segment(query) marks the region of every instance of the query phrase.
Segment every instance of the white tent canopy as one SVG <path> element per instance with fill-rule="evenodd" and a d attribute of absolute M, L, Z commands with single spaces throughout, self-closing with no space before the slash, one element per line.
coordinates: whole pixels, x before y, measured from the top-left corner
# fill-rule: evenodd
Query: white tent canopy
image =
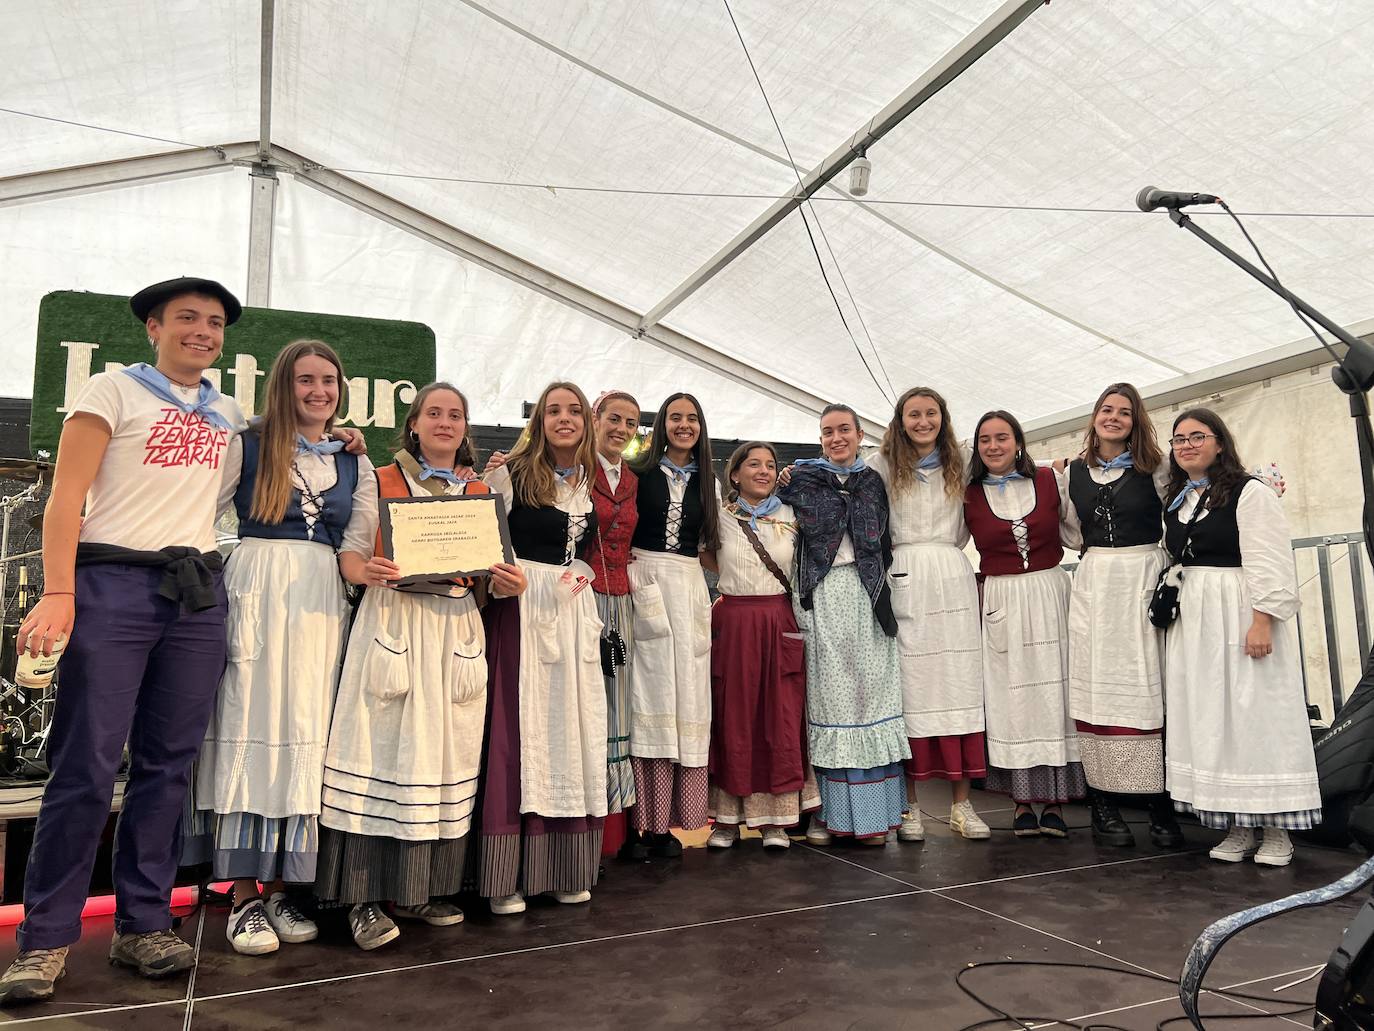
<path fill-rule="evenodd" d="M 810 439 L 818 405 L 838 399 L 885 423 L 893 393 L 920 382 L 945 392 L 962 430 L 991 406 L 1042 422 L 1091 400 L 1106 381 L 1126 378 L 1147 389 L 1260 358 L 1301 335 L 1285 305 L 1156 213 L 1131 211 L 1131 197 L 1145 183 L 1220 193 L 1240 212 L 1290 287 L 1346 326 L 1374 316 L 1374 236 L 1368 215 L 1374 212 L 1374 78 L 1368 71 L 1374 28 L 1365 5 L 1311 0 L 1220 0 L 1201 6 L 1119 0 L 907 0 L 849 5 L 746 0 L 393 0 L 385 5 L 306 0 L 0 0 L 0 393 L 28 395 L 38 299 L 55 288 L 124 292 L 178 273 L 214 275 L 254 304 L 428 322 L 439 339 L 439 370 L 470 392 L 476 422 L 518 423 L 521 405 L 554 376 L 633 390 L 648 405 L 677 388 L 702 396 L 714 435 Z M 844 165 L 874 135 L 872 193 L 855 201 L 842 174 L 803 207 L 837 301 L 832 298 L 794 201 L 799 178 Z M 1206 215 L 1204 224 L 1239 249 L 1246 246 L 1230 220 Z M 788 209 L 767 232 L 747 232 L 773 207 Z"/>

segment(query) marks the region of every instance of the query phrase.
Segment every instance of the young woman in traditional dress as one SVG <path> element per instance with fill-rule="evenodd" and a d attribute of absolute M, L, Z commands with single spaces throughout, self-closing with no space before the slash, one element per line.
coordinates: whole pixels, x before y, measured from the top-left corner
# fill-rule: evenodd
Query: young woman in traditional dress
<path fill-rule="evenodd" d="M 487 473 L 487 483 L 506 500 L 512 544 L 529 586 L 521 598 L 491 603 L 485 613 L 491 672 L 487 739 L 482 773 L 479 893 L 489 899 L 493 914 L 523 913 L 528 896 L 550 892 L 559 903 L 586 903 L 597 880 L 607 801 L 607 698 L 600 657 L 601 622 L 591 581 L 596 571 L 581 561 L 598 530 L 591 486 L 598 464 L 589 404 L 579 387 L 559 381 L 546 387 L 531 414 L 526 431 L 502 467 Z"/>
<path fill-rule="evenodd" d="M 720 546 L 711 559 L 719 574 L 720 599 L 712 608 L 712 716 L 709 811 L 716 823 L 707 845 L 726 849 L 737 842 L 741 825 L 762 831 L 764 848 L 786 849 L 791 844 L 785 828 L 799 824 L 801 813 L 820 808 L 820 796 L 806 750 L 805 652 L 792 606 L 797 526 L 792 511 L 774 494 L 778 478 L 777 455 L 771 444 L 750 441 L 736 449 L 725 467 L 727 500 L 720 523 Z"/>
<path fill-rule="evenodd" d="M 369 951 L 395 939 L 400 932 L 381 903 L 391 901 L 395 915 L 442 927 L 462 922 L 463 912 L 444 899 L 460 890 L 480 762 L 488 669 L 477 582 L 428 583 L 398 588 L 399 567 L 384 557 L 375 504 L 369 520 L 346 531 L 339 563 L 346 580 L 367 587 L 351 631 L 334 711 L 325 765 L 316 892 L 323 901 L 351 906 L 348 920 L 356 944 Z M 379 499 L 488 493 L 471 469 L 475 457 L 467 435 L 469 408 L 465 396 L 448 383 L 434 383 L 418 392 L 402 428 L 402 447 L 392 463 L 376 470 L 376 493 Z M 492 566 L 486 587 L 493 598 L 519 594 L 526 584 L 519 566 L 500 563 Z"/>
<path fill-rule="evenodd" d="M 1321 803 L 1304 697 L 1299 641 L 1292 620 L 1300 605 L 1287 521 L 1273 488 L 1247 474 L 1229 430 L 1216 413 L 1199 407 L 1182 412 L 1173 423 L 1165 542 L 1173 561 L 1183 565 L 1176 620 L 1166 632 L 1166 784 L 1179 811 L 1192 812 L 1209 828 L 1231 828 L 1226 838 L 1209 853 L 1213 859 L 1238 863 L 1251 856 L 1261 865 L 1286 866 L 1294 853 L 1287 831 L 1314 827 L 1321 820 Z M 1262 828 L 1262 844 L 1256 841 L 1256 828 Z"/>
<path fill-rule="evenodd" d="M 704 413 L 693 395 L 678 393 L 665 400 L 655 416 L 649 449 L 633 469 L 638 477 L 637 518 L 629 576 L 634 605 L 633 646 L 628 673 L 631 703 L 631 754 L 636 796 L 625 854 L 632 858 L 678 856 L 682 849 L 670 828 L 696 829 L 706 825 L 711 704 L 710 686 L 711 606 L 699 555 L 719 547 L 718 484 L 713 474 L 711 448 Z"/>
<path fill-rule="evenodd" d="M 802 534 L 795 599 L 798 622 L 806 641 L 808 741 L 823 804 L 806 835 L 809 843 L 829 845 L 832 835 L 851 836 L 871 845 L 884 845 L 888 832 L 900 826 L 905 803 L 902 762 L 911 757 L 902 714 L 902 683 L 888 573 L 892 561 L 887 496 L 881 477 L 867 466 L 858 451 L 863 435 L 856 413 L 846 405 L 827 405 L 820 419 L 820 441 L 825 458 L 795 462 L 788 483 L 777 496 L 794 510 Z"/>
<path fill-rule="evenodd" d="M 912 757 L 906 764 L 908 811 L 897 834 L 901 841 L 920 841 L 925 836 L 915 788 L 920 780 L 939 779 L 952 781 L 951 830 L 969 839 L 987 839 L 991 832 L 969 801 L 970 779 L 986 777 L 981 633 L 977 585 L 972 568 L 962 550 L 970 538 L 964 519 L 965 455 L 954 434 L 945 399 L 930 387 L 915 387 L 899 398 L 878 454 L 868 464 L 886 483 L 894 557 L 889 573 L 902 674 L 904 719 Z"/>
<path fill-rule="evenodd" d="M 1165 561 L 1162 513 L 1169 475 L 1148 413 L 1137 389 L 1128 383 L 1113 383 L 1100 394 L 1085 435 L 1083 453 L 1069 464 L 1067 522 L 1081 530 L 1083 557 L 1073 578 L 1069 618 L 1069 710 L 1075 719 L 1088 790 L 1094 841 L 1122 847 L 1134 844 L 1134 835 L 1119 813 L 1114 793 L 1136 797 L 1149 807 L 1151 840 L 1160 847 L 1179 847 L 1183 842 L 1169 797 L 1164 793 L 1162 652 L 1164 635 L 1148 621 L 1148 602 Z"/>
<path fill-rule="evenodd" d="M 619 813 L 635 804 L 634 780 L 630 760 L 630 719 L 628 689 L 625 672 L 632 643 L 633 612 L 628 575 L 631 541 L 638 518 L 636 503 L 638 480 L 621 456 L 635 438 L 639 419 L 639 404 L 628 392 L 613 390 L 601 394 L 593 404 L 597 467 L 591 486 L 598 524 L 584 558 L 595 574 L 594 587 L 598 614 L 602 622 L 601 662 L 606 694 L 607 718 L 607 815 Z"/>
<path fill-rule="evenodd" d="M 1061 839 L 1069 834 L 1060 809 L 1062 803 L 1085 796 L 1086 788 L 1075 729 L 1069 713 L 1067 685 L 1069 576 L 1062 568 L 1061 519 L 1067 504 L 1062 482 L 1051 468 L 1038 468 L 1025 450 L 1024 433 L 1014 416 L 1001 410 L 987 413 L 978 422 L 965 499 L 965 520 L 979 552 L 983 577 L 983 665 L 989 773 L 986 788 L 1010 795 L 1017 805 L 1012 831 L 1020 838 L 1042 834 Z M 1031 803 L 1044 803 L 1038 819 Z"/>
<path fill-rule="evenodd" d="M 285 894 L 285 884 L 314 884 L 318 854 L 320 802 L 330 718 L 350 612 L 335 556 L 349 534 L 376 523 L 376 493 L 372 467 L 367 458 L 343 452 L 344 444 L 331 436 L 344 376 L 337 353 L 324 342 L 303 339 L 281 350 L 268 375 L 263 416 L 232 441 L 225 465 L 241 470 L 233 497 L 241 539 L 226 568 L 228 661 L 198 765 L 191 839 L 206 855 L 183 855 L 183 862 L 209 860 L 214 879 L 234 878 L 234 905 L 225 929 L 233 949 L 249 956 L 275 952 L 281 943 L 312 941 L 319 932 Z"/>

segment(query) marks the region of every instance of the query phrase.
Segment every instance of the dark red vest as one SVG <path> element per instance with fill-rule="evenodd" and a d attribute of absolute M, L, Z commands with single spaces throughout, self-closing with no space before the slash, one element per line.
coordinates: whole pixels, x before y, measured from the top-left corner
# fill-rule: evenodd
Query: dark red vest
<path fill-rule="evenodd" d="M 1053 470 L 1038 467 L 1035 478 L 1036 504 L 1024 520 L 1029 532 L 1029 551 L 1027 560 L 1024 564 L 1013 533 L 1013 522 L 996 517 L 990 507 L 982 483 L 970 484 L 965 493 L 965 520 L 980 556 L 980 573 L 984 575 L 1012 575 L 1049 569 L 1060 564 L 1064 554 L 1060 539 L 1060 515 L 1059 494 Z"/>
<path fill-rule="evenodd" d="M 598 460 L 592 492 L 600 538 L 591 540 L 582 560 L 597 574 L 592 587 L 597 593 L 620 596 L 630 593 L 627 571 L 631 550 L 631 541 L 638 519 L 637 500 L 637 476 L 630 470 L 628 462 L 622 462 L 618 488 L 612 491 L 604 468 Z"/>

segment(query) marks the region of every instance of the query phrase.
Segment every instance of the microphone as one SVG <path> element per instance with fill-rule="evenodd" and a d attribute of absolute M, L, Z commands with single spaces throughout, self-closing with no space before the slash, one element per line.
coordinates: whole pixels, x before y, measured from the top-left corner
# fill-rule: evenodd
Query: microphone
<path fill-rule="evenodd" d="M 1214 195 L 1199 193 L 1167 192 L 1147 185 L 1139 191 L 1136 197 L 1136 204 L 1141 211 L 1148 212 L 1161 207 L 1173 209 L 1191 205 L 1220 203 L 1220 198 Z"/>

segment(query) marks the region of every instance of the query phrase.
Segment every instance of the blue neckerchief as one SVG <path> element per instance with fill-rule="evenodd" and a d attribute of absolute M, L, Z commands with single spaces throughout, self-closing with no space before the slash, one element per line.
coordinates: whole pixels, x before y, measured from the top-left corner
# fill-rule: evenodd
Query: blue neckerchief
<path fill-rule="evenodd" d="M 928 478 L 925 474 L 925 471 L 935 469 L 940 467 L 940 455 L 938 447 L 929 454 L 919 460 L 916 465 L 916 477 L 922 482 L 928 482 Z"/>
<path fill-rule="evenodd" d="M 696 461 L 690 461 L 682 466 L 678 466 L 669 459 L 666 454 L 661 457 L 659 465 L 661 469 L 670 474 L 671 479 L 676 482 L 685 483 L 699 470 Z"/>
<path fill-rule="evenodd" d="M 1189 479 L 1184 487 L 1173 500 L 1168 507 L 1168 511 L 1172 512 L 1180 508 L 1190 490 L 1200 490 L 1210 485 L 1210 477 L 1204 476 L 1199 479 Z"/>
<path fill-rule="evenodd" d="M 556 478 L 559 482 L 568 483 L 581 471 L 581 465 L 569 467 L 555 467 L 555 474 Z"/>
<path fill-rule="evenodd" d="M 735 504 L 738 508 L 749 515 L 749 524 L 752 529 L 757 530 L 758 525 L 757 521 L 759 517 L 767 517 L 781 508 L 782 503 L 776 494 L 771 494 L 757 505 L 751 505 L 742 495 L 736 498 Z"/>
<path fill-rule="evenodd" d="M 430 478 L 435 478 L 451 485 L 459 484 L 464 481 L 451 469 L 437 468 L 430 465 L 423 455 L 416 455 L 421 469 L 419 480 L 423 481 Z"/>
<path fill-rule="evenodd" d="M 195 414 L 217 429 L 232 433 L 234 427 L 222 414 L 211 406 L 222 396 L 205 377 L 201 377 L 198 397 L 195 402 L 185 401 L 174 392 L 171 382 L 165 374 L 146 363 L 139 363 L 122 369 L 123 373 L 137 381 L 158 398 L 167 402 L 184 413 Z"/>
<path fill-rule="evenodd" d="M 816 466 L 836 475 L 842 476 L 851 475 L 866 468 L 866 463 L 862 456 L 856 456 L 853 463 L 848 466 L 841 466 L 825 458 L 807 459 L 797 460 L 793 465 L 800 466 Z"/>
<path fill-rule="evenodd" d="M 1134 468 L 1134 460 L 1131 451 L 1127 450 L 1120 455 L 1110 460 L 1104 460 L 1098 455 L 1101 470 L 1107 471 L 1116 469 L 1129 470 Z"/>
<path fill-rule="evenodd" d="M 1005 492 L 1007 483 L 1016 480 L 1021 480 L 1026 478 L 1020 472 L 1014 471 L 1004 476 L 986 476 L 982 481 L 985 486 L 996 486 L 1000 494 Z"/>
<path fill-rule="evenodd" d="M 301 454 L 309 453 L 321 458 L 327 455 L 336 454 L 345 448 L 345 441 L 334 439 L 328 439 L 311 443 L 303 435 L 297 434 L 296 453 Z"/>

